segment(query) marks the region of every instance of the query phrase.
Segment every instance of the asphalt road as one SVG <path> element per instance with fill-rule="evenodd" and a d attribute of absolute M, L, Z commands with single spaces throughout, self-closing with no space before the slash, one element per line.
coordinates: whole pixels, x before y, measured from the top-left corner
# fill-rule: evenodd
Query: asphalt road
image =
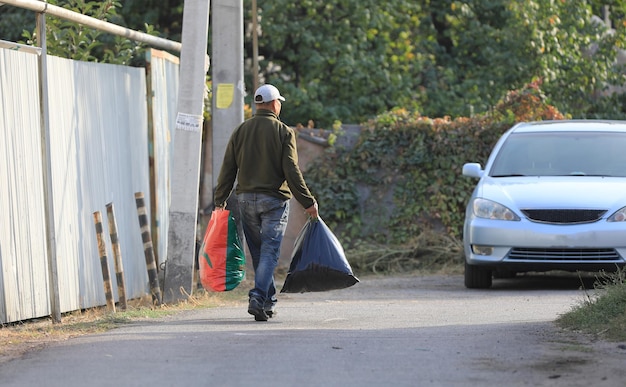
<path fill-rule="evenodd" d="M 256 322 L 247 314 L 244 299 L 240 305 L 184 312 L 161 319 L 138 322 L 103 334 L 86 336 L 55 344 L 0 365 L 0 386 L 15 386 L 315 386 L 626 386 L 626 352 L 619 343 L 594 342 L 583 336 L 559 330 L 551 321 L 585 299 L 578 279 L 546 276 L 496 281 L 493 290 L 466 290 L 460 276 L 429 276 L 424 277 L 367 277 L 351 288 L 329 292 L 280 295 L 277 316 L 267 322 Z"/>

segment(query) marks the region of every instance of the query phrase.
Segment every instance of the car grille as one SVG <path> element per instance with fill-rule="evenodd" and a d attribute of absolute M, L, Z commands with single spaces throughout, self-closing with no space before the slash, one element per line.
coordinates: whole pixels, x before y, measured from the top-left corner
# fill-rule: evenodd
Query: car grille
<path fill-rule="evenodd" d="M 557 261 L 621 261 L 620 257 L 615 249 L 610 248 L 606 249 L 552 249 L 530 248 L 513 248 L 510 252 L 508 258 L 512 260 Z"/>
<path fill-rule="evenodd" d="M 530 220 L 536 222 L 559 224 L 591 223 L 600 220 L 607 210 L 575 209 L 526 209 L 521 212 Z"/>

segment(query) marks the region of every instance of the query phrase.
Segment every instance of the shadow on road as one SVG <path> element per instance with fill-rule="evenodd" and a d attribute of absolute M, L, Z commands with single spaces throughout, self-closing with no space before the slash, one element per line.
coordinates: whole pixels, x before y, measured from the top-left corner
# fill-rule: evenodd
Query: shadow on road
<path fill-rule="evenodd" d="M 493 279 L 492 290 L 574 290 L 581 289 L 593 290 L 598 280 L 603 275 L 596 273 L 570 273 L 550 272 L 548 273 L 532 273 L 518 274 L 516 277 L 504 279 Z"/>

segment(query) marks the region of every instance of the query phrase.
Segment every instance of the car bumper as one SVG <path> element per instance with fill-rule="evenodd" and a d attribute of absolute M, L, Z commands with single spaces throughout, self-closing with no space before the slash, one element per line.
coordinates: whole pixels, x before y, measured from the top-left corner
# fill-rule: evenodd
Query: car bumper
<path fill-rule="evenodd" d="M 626 222 L 610 223 L 603 220 L 595 223 L 572 225 L 558 225 L 535 223 L 527 220 L 517 221 L 497 221 L 479 218 L 472 218 L 466 224 L 464 230 L 464 245 L 467 264 L 488 266 L 494 268 L 506 268 L 510 270 L 525 271 L 566 270 L 570 271 L 583 270 L 588 271 L 613 270 L 626 264 Z M 482 246 L 493 250 L 487 255 L 476 254 L 472 247 L 474 245 Z"/>

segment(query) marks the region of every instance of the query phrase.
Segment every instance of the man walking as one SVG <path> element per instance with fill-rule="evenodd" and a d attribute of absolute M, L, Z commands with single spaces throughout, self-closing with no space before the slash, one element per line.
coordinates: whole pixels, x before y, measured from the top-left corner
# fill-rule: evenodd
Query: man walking
<path fill-rule="evenodd" d="M 278 264 L 281 244 L 286 228 L 289 210 L 289 200 L 292 196 L 304 207 L 307 214 L 315 220 L 318 216 L 318 205 L 308 188 L 299 167 L 295 131 L 279 120 L 283 98 L 277 88 L 269 84 L 257 88 L 254 97 L 257 113 L 234 130 L 227 146 L 214 197 L 215 207 L 224 207 L 237 178 L 237 185 L 235 191 L 240 209 L 243 230 L 252 259 L 255 275 L 254 288 L 249 291 L 248 313 L 254 316 L 256 321 L 265 321 L 274 315 L 277 300 L 274 278 L 274 272 Z"/>

